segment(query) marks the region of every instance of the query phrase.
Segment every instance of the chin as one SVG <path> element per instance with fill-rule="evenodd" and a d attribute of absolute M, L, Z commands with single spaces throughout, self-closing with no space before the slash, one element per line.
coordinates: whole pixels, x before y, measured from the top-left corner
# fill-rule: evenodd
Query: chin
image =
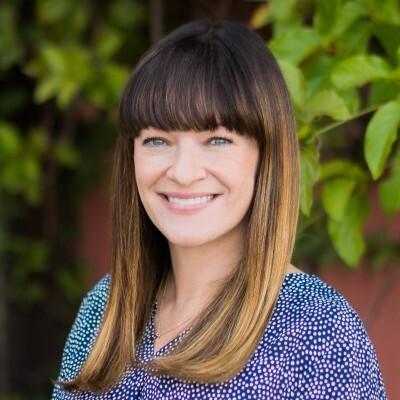
<path fill-rule="evenodd" d="M 197 247 L 202 245 L 208 242 L 210 240 L 205 239 L 193 238 L 188 237 L 184 238 L 171 238 L 171 239 L 167 237 L 168 242 L 176 246 L 185 247 Z"/>
<path fill-rule="evenodd" d="M 176 246 L 187 247 L 197 247 L 205 244 L 215 239 L 213 236 L 204 234 L 194 235 L 193 232 L 189 233 L 185 233 L 165 233 L 164 235 L 168 241 L 170 243 Z"/>

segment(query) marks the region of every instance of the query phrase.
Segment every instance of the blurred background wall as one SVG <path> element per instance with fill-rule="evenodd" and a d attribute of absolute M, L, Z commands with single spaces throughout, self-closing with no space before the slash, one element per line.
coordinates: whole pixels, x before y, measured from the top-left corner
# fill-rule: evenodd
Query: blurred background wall
<path fill-rule="evenodd" d="M 180 24 L 198 18 L 229 19 L 245 23 L 260 33 L 278 60 L 289 86 L 296 112 L 302 164 L 302 194 L 298 236 L 293 263 L 304 270 L 319 275 L 343 294 L 360 314 L 376 348 L 389 398 L 400 398 L 400 353 L 396 338 L 400 325 L 400 291 L 399 270 L 400 246 L 400 146 L 397 138 L 400 120 L 400 5 L 390 0 L 306 0 L 244 1 L 34 0 L 5 0 L 0 6 L 0 399 L 48 399 L 51 392 L 50 378 L 57 378 L 63 345 L 83 295 L 109 270 L 110 244 L 109 190 L 118 101 L 122 88 L 140 56 L 153 43 Z"/>

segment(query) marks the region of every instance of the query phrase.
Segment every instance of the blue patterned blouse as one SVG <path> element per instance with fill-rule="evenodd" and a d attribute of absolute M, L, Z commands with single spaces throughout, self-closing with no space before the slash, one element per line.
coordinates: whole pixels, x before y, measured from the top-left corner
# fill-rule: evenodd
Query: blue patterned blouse
<path fill-rule="evenodd" d="M 371 400 L 386 399 L 385 389 L 374 348 L 358 315 L 342 295 L 314 274 L 291 273 L 286 275 L 274 311 L 256 351 L 238 374 L 229 380 L 218 384 L 202 384 L 166 376 L 157 377 L 141 369 L 128 369 L 117 384 L 110 390 L 102 394 L 86 392 L 67 392 L 55 384 L 52 400 L 89 399 L 197 400 L 210 399 L 268 399 L 272 400 L 297 399 L 332 399 Z M 59 377 L 60 381 L 70 380 L 77 374 L 92 346 L 101 321 L 107 299 L 110 275 L 106 275 L 84 298 L 64 349 Z M 141 360 L 164 354 L 174 346 L 190 329 L 184 331 L 169 343 L 154 353 L 154 317 L 157 307 L 155 302 L 144 334 L 136 353 Z"/>

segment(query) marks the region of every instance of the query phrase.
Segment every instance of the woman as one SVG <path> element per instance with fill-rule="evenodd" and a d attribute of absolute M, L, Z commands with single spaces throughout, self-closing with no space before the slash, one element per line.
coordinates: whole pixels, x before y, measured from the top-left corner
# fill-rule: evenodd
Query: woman
<path fill-rule="evenodd" d="M 64 350 L 60 375 L 52 399 L 237 399 L 382 399 L 386 397 L 374 349 L 359 317 L 342 296 L 315 275 L 306 274 L 290 264 L 295 237 L 299 205 L 299 151 L 293 110 L 285 83 L 275 60 L 259 36 L 237 22 L 199 20 L 186 24 L 168 35 L 147 52 L 137 66 L 124 91 L 120 105 L 120 133 L 116 145 L 112 206 L 112 269 L 84 299 Z"/>

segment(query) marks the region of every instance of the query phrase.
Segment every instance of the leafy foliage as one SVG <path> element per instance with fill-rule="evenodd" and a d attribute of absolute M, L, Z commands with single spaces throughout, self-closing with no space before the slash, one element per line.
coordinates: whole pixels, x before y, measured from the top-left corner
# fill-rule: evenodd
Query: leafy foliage
<path fill-rule="evenodd" d="M 5 86 L 0 95 L 0 198 L 3 206 L 1 223 L 5 237 L 2 247 L 13 266 L 8 271 L 9 281 L 17 283 L 10 286 L 9 295 L 14 301 L 33 302 L 45 298 L 45 288 L 32 289 L 32 251 L 39 251 L 36 242 L 38 237 L 42 237 L 41 252 L 48 255 L 37 259 L 35 274 L 48 273 L 50 260 L 57 260 L 57 238 L 63 235 L 62 228 L 53 221 L 47 222 L 50 227 L 45 233 L 43 227 L 26 234 L 17 229 L 10 229 L 25 217 L 47 206 L 56 207 L 58 197 L 64 188 L 69 187 L 77 196 L 101 174 L 100 162 L 113 140 L 115 121 L 114 113 L 123 86 L 134 61 L 147 46 L 139 29 L 145 22 L 146 10 L 138 3 L 125 0 L 105 1 L 104 8 L 94 10 L 91 1 L 47 0 L 38 0 L 34 2 L 9 1 L 0 5 L 0 72 Z M 64 280 L 55 278 L 56 283 L 63 286 L 67 296 L 71 292 L 70 277 Z M 62 210 L 57 210 L 47 218 L 61 218 Z M 66 272 L 60 267 L 51 267 L 61 276 L 66 276 Z M 132 58 L 127 63 L 125 49 L 129 49 Z M 91 176 L 86 182 L 82 182 L 83 176 Z M 91 135 L 90 147 L 85 144 Z M 105 137 L 94 140 L 96 134 Z M 103 126 L 102 130 L 98 131 L 98 125 Z"/>
<path fill-rule="evenodd" d="M 7 277 L 7 298 L 16 309 L 39 307 L 41 312 L 50 312 L 57 324 L 69 326 L 72 318 L 71 304 L 76 304 L 82 295 L 86 265 L 73 254 L 72 247 L 78 238 L 77 211 L 81 196 L 110 168 L 110 153 L 115 135 L 115 109 L 128 73 L 148 45 L 146 34 L 147 9 L 137 0 L 104 0 L 101 4 L 88 0 L 7 0 L 0 4 L 0 75 L 2 82 L 0 97 L 0 273 Z M 391 242 L 385 246 L 382 238 L 367 238 L 362 232 L 370 210 L 366 200 L 372 186 L 377 185 L 381 208 L 386 215 L 393 215 L 400 211 L 400 144 L 398 138 L 400 107 L 400 4 L 391 0 L 272 0 L 260 4 L 250 23 L 255 28 L 270 27 L 271 37 L 267 43 L 276 56 L 287 81 L 295 107 L 301 148 L 301 211 L 296 257 L 323 263 L 333 256 L 333 251 L 350 266 L 356 267 L 364 253 L 371 248 L 378 263 L 400 253 Z M 23 371 L 18 371 L 18 379 L 24 380 Z"/>
<path fill-rule="evenodd" d="M 373 186 L 377 183 L 381 208 L 386 215 L 392 215 L 400 211 L 400 145 L 393 149 L 398 137 L 400 121 L 400 3 L 389 0 L 311 0 L 298 2 L 290 0 L 272 0 L 259 6 L 251 21 L 253 28 L 271 27 L 273 34 L 268 44 L 278 61 L 287 82 L 296 111 L 299 138 L 301 145 L 301 204 L 302 218 L 314 221 L 316 216 L 325 220 L 325 228 L 338 255 L 348 266 L 357 267 L 366 249 L 366 240 L 363 233 L 363 228 L 368 217 L 367 197 Z M 309 224 L 302 221 L 300 225 L 298 246 L 306 246 L 304 241 L 321 234 L 322 225 L 313 223 Z M 318 262 L 318 254 L 313 249 L 309 256 Z M 363 118 L 364 114 L 370 118 L 365 125 Z M 305 255 L 300 248 L 297 253 Z"/>
<path fill-rule="evenodd" d="M 65 339 L 64 332 L 71 323 L 86 286 L 88 266 L 74 253 L 74 246 L 79 237 L 78 213 L 81 196 L 110 169 L 110 151 L 114 142 L 116 125 L 115 114 L 121 91 L 135 62 L 148 46 L 146 32 L 147 9 L 140 3 L 132 0 L 107 0 L 99 4 L 89 0 L 9 0 L 0 3 L 0 74 L 2 85 L 0 98 L 0 275 L 7 280 L 7 292 L 0 295 L 0 302 L 6 300 L 14 318 L 30 321 L 34 312 L 50 316 L 54 339 L 49 342 L 49 349 L 59 340 L 58 349 Z M 52 355 L 40 368 L 42 382 L 35 382 L 49 388 L 49 376 L 55 377 L 55 359 Z M 20 366 L 18 371 L 8 372 L 21 391 L 31 371 Z M 26 388 L 30 398 L 34 398 L 32 388 Z M 44 397 L 39 393 L 37 398 L 48 398 L 48 393 Z M 34 330 L 31 340 L 36 341 Z"/>

